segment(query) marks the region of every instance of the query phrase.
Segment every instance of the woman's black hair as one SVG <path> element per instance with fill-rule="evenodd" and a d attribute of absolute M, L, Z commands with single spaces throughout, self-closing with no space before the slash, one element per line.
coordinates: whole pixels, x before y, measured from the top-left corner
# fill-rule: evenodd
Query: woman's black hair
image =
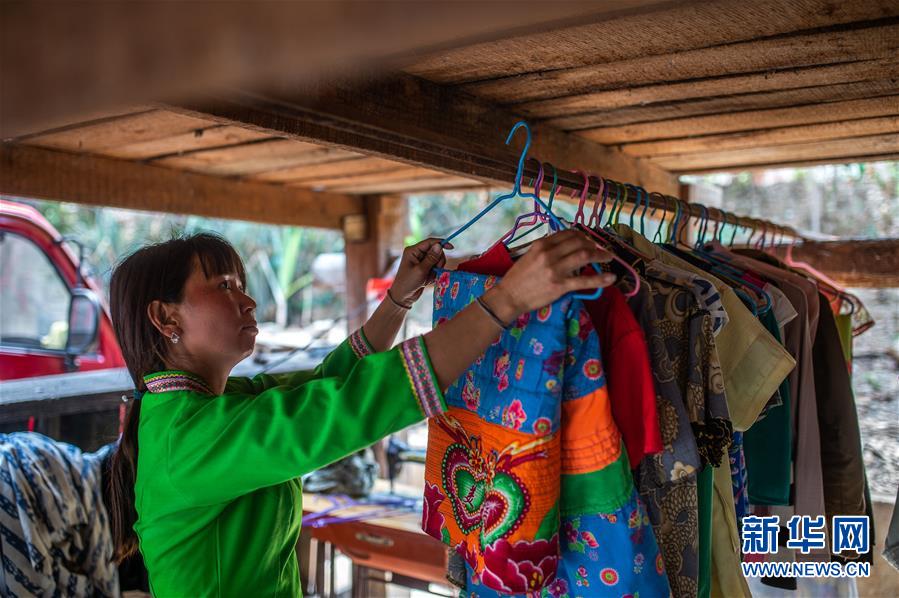
<path fill-rule="evenodd" d="M 182 302 L 185 284 L 197 262 L 207 277 L 236 273 L 245 287 L 245 270 L 239 255 L 230 243 L 216 234 L 200 233 L 143 247 L 124 259 L 113 271 L 110 287 L 110 307 L 113 327 L 127 367 L 138 393 L 146 392 L 143 376 L 165 369 L 169 347 L 165 338 L 149 319 L 148 306 L 155 300 L 170 303 Z M 137 538 L 133 528 L 137 518 L 135 506 L 135 485 L 137 472 L 138 434 L 141 400 L 132 401 L 117 450 L 112 458 L 109 485 L 111 526 L 116 549 L 116 560 L 120 562 L 138 549 Z"/>

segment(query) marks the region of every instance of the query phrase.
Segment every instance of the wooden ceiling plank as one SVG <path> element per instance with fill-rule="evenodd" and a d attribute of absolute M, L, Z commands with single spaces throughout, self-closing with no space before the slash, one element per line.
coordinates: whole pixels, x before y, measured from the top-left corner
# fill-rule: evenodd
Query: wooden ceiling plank
<path fill-rule="evenodd" d="M 371 157 L 352 157 L 346 159 L 314 165 L 307 165 L 255 174 L 252 179 L 263 181 L 289 183 L 296 183 L 308 180 L 346 176 L 362 175 L 377 172 L 393 170 L 398 166 L 397 162 Z"/>
<path fill-rule="evenodd" d="M 692 136 L 802 125 L 895 115 L 899 110 L 899 94 L 875 98 L 764 110 L 756 110 L 727 114 L 717 114 L 694 117 L 639 123 L 581 131 L 579 135 L 597 142 L 610 145 L 653 140 L 687 138 Z"/>
<path fill-rule="evenodd" d="M 208 128 L 148 141 L 129 144 L 104 150 L 100 153 L 107 156 L 128 159 L 151 159 L 169 155 L 193 152 L 210 149 L 218 149 L 266 138 L 266 134 L 239 127 L 216 125 Z"/>
<path fill-rule="evenodd" d="M 688 172 L 694 169 L 727 168 L 748 166 L 753 164 L 786 161 L 818 160 L 899 152 L 899 135 L 892 133 L 854 138 L 850 140 L 837 140 L 821 142 L 813 142 L 735 150 L 724 150 L 701 154 L 688 154 L 664 156 L 651 160 L 666 168 L 678 172 Z"/>
<path fill-rule="evenodd" d="M 698 37 L 696 43 L 703 44 L 697 49 L 681 52 L 672 47 L 670 51 L 654 55 L 639 55 L 623 61 L 610 61 L 607 54 L 598 53 L 603 59 L 600 63 L 573 69 L 554 69 L 463 86 L 465 90 L 485 99 L 501 103 L 521 103 L 638 86 L 755 73 L 774 70 L 837 64 L 842 62 L 894 58 L 899 48 L 899 26 L 894 19 L 870 23 L 865 27 L 852 26 L 843 29 L 799 33 L 732 44 L 716 45 L 708 44 L 708 32 Z M 525 108 L 522 113 L 532 115 Z"/>
<path fill-rule="evenodd" d="M 705 47 L 848 23 L 899 15 L 899 6 L 888 0 L 852 0 L 836 3 L 825 0 L 759 0 L 752 2 L 737 0 L 721 0 L 716 2 L 682 2 L 669 4 L 647 14 L 629 15 L 547 32 L 472 45 L 435 53 L 406 67 L 407 72 L 436 82 L 455 84 L 533 72 L 535 64 L 552 65 L 556 68 L 573 68 L 594 64 L 599 55 L 608 63 L 643 56 L 669 54 Z"/>
<path fill-rule="evenodd" d="M 506 184 L 513 181 L 525 134 L 519 132 L 510 146 L 503 145 L 503 139 L 521 117 L 450 88 L 398 73 L 394 76 L 377 78 L 365 84 L 332 82 L 318 87 L 308 86 L 291 93 L 262 95 L 236 91 L 228 96 L 177 106 L 178 110 L 225 124 L 235 124 L 295 139 L 358 152 L 484 182 Z M 533 127 L 533 144 L 529 153 L 566 169 L 579 169 L 630 182 L 661 193 L 677 194 L 677 181 L 663 170 L 625 155 L 621 152 L 545 126 Z M 576 175 L 561 171 L 560 184 L 581 187 L 582 183 Z"/>
<path fill-rule="evenodd" d="M 897 90 L 896 82 L 891 79 L 877 80 L 757 93 L 743 94 L 713 98 L 662 103 L 645 106 L 625 108 L 620 110 L 600 112 L 562 117 L 545 121 L 551 125 L 568 131 L 588 129 L 603 126 L 617 126 L 641 122 L 645 123 L 679 118 L 756 110 L 762 110 L 884 96 L 895 94 Z"/>
<path fill-rule="evenodd" d="M 452 190 L 471 188 L 481 188 L 486 186 L 483 182 L 460 177 L 446 176 L 432 176 L 391 182 L 375 183 L 367 185 L 355 185 L 344 187 L 335 187 L 328 190 L 332 192 L 360 195 L 386 194 L 397 193 L 409 193 Z"/>
<path fill-rule="evenodd" d="M 86 125 L 30 137 L 25 142 L 30 145 L 76 152 L 99 152 L 106 149 L 129 144 L 160 139 L 210 127 L 216 123 L 207 120 L 162 110 L 153 110 Z"/>
<path fill-rule="evenodd" d="M 298 183 L 294 182 L 288 183 L 313 188 L 338 188 L 376 184 L 383 182 L 391 182 L 438 176 L 446 176 L 429 169 L 409 166 L 397 163 L 393 170 L 376 172 L 367 174 L 351 176 L 344 176 L 304 180 Z"/>
<path fill-rule="evenodd" d="M 172 156 L 154 162 L 158 164 L 176 168 L 225 176 L 248 175 L 297 166 L 321 163 L 352 157 L 359 154 L 288 139 L 276 139 L 213 150 L 198 152 L 183 156 Z"/>
<path fill-rule="evenodd" d="M 721 150 L 742 149 L 815 141 L 824 141 L 874 135 L 892 132 L 899 135 L 899 115 L 892 116 L 770 129 L 678 139 L 626 144 L 622 146 L 623 151 L 631 155 L 643 157 L 658 157 L 673 154 L 712 152 Z"/>
<path fill-rule="evenodd" d="M 568 96 L 517 105 L 516 110 L 535 118 L 552 118 L 577 114 L 701 98 L 708 98 L 837 84 L 886 79 L 899 74 L 899 60 L 892 58 L 871 60 L 855 60 L 843 63 L 759 71 L 747 74 L 725 75 L 636 86 L 629 84 L 620 88 Z"/>
<path fill-rule="evenodd" d="M 181 172 L 155 165 L 98 156 L 82 155 L 24 145 L 2 144 L 0 148 L 0 193 L 19 196 L 123 208 L 244 220 L 276 224 L 340 229 L 344 215 L 365 213 L 360 199 L 342 194 L 319 192 L 270 184 L 230 180 L 199 174 Z"/>

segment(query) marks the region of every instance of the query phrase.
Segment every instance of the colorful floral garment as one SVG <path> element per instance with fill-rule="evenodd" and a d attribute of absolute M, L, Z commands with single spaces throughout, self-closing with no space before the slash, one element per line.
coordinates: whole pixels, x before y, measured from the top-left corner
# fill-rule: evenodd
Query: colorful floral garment
<path fill-rule="evenodd" d="M 466 562 L 470 590 L 487 595 L 537 595 L 557 581 L 574 586 L 579 565 L 572 565 L 585 555 L 564 538 L 560 546 L 559 526 L 576 522 L 583 542 L 590 538 L 597 548 L 612 539 L 603 561 L 597 550 L 588 573 L 594 577 L 607 568 L 619 575 L 615 595 L 638 591 L 649 595 L 668 594 L 667 578 L 652 568 L 642 568 L 634 575 L 632 561 L 640 551 L 645 559 L 655 559 L 658 551 L 651 528 L 645 525 L 637 543 L 620 544 L 608 530 L 618 525 L 620 538 L 626 537 L 630 513 L 643 524 L 645 516 L 639 507 L 621 437 L 612 417 L 599 350 L 598 338 L 582 302 L 565 297 L 544 308 L 521 316 L 446 393 L 448 413 L 429 421 L 429 444 L 426 468 L 426 503 L 422 526 L 426 532 L 452 546 Z M 473 301 L 498 281 L 497 276 L 439 270 L 434 299 L 434 319 L 437 326 Z"/>

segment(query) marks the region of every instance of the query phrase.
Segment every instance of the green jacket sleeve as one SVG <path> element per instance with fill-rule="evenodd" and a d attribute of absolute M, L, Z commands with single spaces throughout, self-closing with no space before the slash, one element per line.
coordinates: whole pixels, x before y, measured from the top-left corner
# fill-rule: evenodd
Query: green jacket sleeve
<path fill-rule="evenodd" d="M 336 352 L 317 370 L 320 375 L 294 385 L 284 384 L 269 386 L 272 380 L 263 380 L 264 390 L 258 393 L 228 392 L 215 398 L 193 395 L 178 403 L 170 432 L 166 459 L 170 483 L 191 507 L 221 503 L 263 487 L 281 483 L 317 469 L 365 447 L 385 436 L 445 410 L 445 404 L 421 337 L 415 337 L 389 351 L 353 358 L 352 366 L 341 375 L 327 375 L 347 364 L 349 356 Z M 296 382 L 301 378 L 293 377 L 286 382 Z"/>
<path fill-rule="evenodd" d="M 277 386 L 298 386 L 312 380 L 336 376 L 346 376 L 361 358 L 375 352 L 360 328 L 339 345 L 325 357 L 321 364 L 312 370 L 303 370 L 279 374 L 258 374 L 252 378 L 240 377 L 230 377 L 226 385 L 226 393 L 232 392 L 256 394 Z"/>

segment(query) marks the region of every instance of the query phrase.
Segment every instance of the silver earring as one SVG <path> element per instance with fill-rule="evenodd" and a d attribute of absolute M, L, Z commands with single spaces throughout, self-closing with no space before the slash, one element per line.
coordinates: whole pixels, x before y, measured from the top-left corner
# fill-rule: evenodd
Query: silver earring
<path fill-rule="evenodd" d="M 173 332 L 170 338 L 170 339 L 173 344 L 177 344 L 179 342 L 180 338 L 178 334 Z"/>

